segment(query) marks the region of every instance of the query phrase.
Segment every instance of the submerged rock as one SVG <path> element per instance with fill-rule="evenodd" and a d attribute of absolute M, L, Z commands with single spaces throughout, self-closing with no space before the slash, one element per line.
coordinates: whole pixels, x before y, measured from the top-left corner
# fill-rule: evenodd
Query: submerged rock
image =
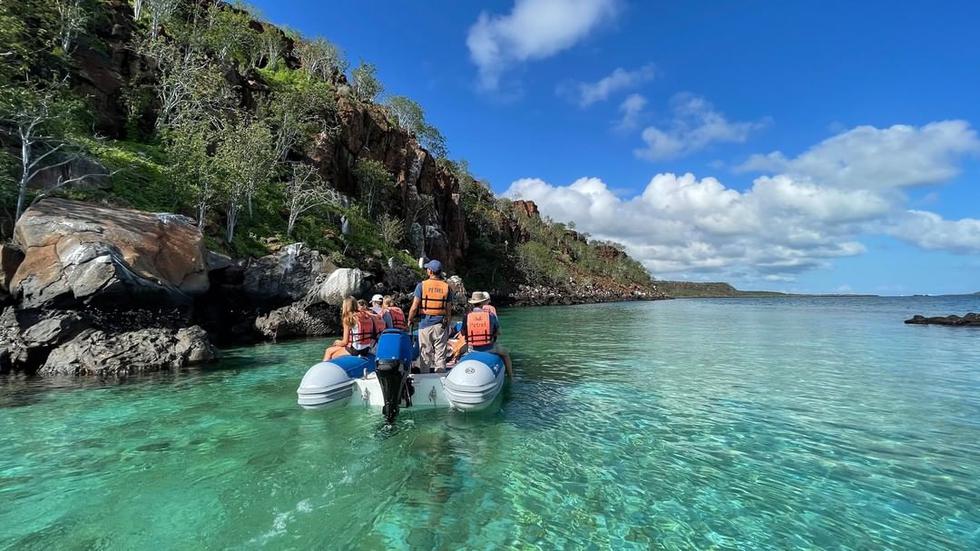
<path fill-rule="evenodd" d="M 111 308 L 123 304 L 139 303 L 143 306 L 188 304 L 193 296 L 206 292 L 209 285 L 202 234 L 189 218 L 170 214 L 156 214 L 126 209 L 119 209 L 60 199 L 45 199 L 28 209 L 16 224 L 15 241 L 25 254 L 10 283 L 11 293 L 18 296 L 23 307 L 44 307 L 94 304 Z"/>
<path fill-rule="evenodd" d="M 210 343 L 205 331 L 197 326 L 177 330 L 162 328 L 152 328 L 114 334 L 95 329 L 85 330 L 70 341 L 59 346 L 52 351 L 39 371 L 43 375 L 123 375 L 183 367 L 209 361 L 216 357 L 216 351 Z"/>
<path fill-rule="evenodd" d="M 916 315 L 909 319 L 905 320 L 905 324 L 924 324 L 954 326 L 976 326 L 980 327 L 980 314 L 974 313 L 968 313 L 962 317 L 956 315 L 933 317 L 925 317 L 921 315 Z"/>

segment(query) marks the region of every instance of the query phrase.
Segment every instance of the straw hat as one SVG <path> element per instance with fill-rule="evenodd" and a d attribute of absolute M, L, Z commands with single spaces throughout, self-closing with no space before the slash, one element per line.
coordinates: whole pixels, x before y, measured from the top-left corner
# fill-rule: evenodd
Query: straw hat
<path fill-rule="evenodd" d="M 476 291 L 472 293 L 471 297 L 468 302 L 471 304 L 480 304 L 488 302 L 491 300 L 489 293 L 481 291 Z"/>

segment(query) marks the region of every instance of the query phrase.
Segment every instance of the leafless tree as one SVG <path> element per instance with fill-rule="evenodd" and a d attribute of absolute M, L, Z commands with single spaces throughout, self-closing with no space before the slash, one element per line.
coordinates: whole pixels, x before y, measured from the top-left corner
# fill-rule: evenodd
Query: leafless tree
<path fill-rule="evenodd" d="M 149 13 L 151 19 L 150 26 L 150 34 L 151 38 L 157 38 L 160 28 L 175 12 L 179 4 L 179 0 L 144 0 L 145 4 L 145 8 Z"/>
<path fill-rule="evenodd" d="M 272 133 L 262 121 L 251 119 L 243 119 L 228 128 L 225 137 L 217 147 L 215 158 L 218 169 L 224 182 L 223 191 L 226 195 L 227 204 L 226 219 L 226 242 L 231 243 L 234 238 L 241 208 L 248 205 L 256 194 L 269 183 L 276 169 L 278 161 L 272 152 Z"/>
<path fill-rule="evenodd" d="M 318 38 L 313 41 L 303 40 L 297 44 L 296 51 L 299 57 L 303 68 L 311 74 L 325 80 L 329 78 L 334 70 L 342 73 L 346 71 L 347 65 L 343 52 L 335 45 L 323 38 Z"/>
<path fill-rule="evenodd" d="M 58 14 L 59 34 L 59 38 L 61 47 L 64 52 L 70 52 L 74 49 L 76 40 L 80 32 L 84 29 L 88 19 L 88 15 L 83 4 L 83 0 L 57 0 L 53 3 Z"/>
<path fill-rule="evenodd" d="M 341 204 L 340 194 L 334 190 L 328 188 L 319 176 L 315 168 L 303 163 L 293 163 L 292 168 L 292 176 L 286 189 L 287 193 L 286 200 L 289 212 L 286 236 L 290 236 L 299 217 L 311 209 L 323 206 Z"/>
<path fill-rule="evenodd" d="M 15 219 L 19 219 L 25 208 L 27 192 L 35 178 L 43 172 L 57 169 L 70 164 L 83 157 L 71 144 L 50 130 L 66 113 L 61 101 L 60 94 L 56 87 L 46 88 L 23 87 L 25 88 L 0 90 L 3 99 L 0 103 L 0 118 L 4 133 L 12 134 L 15 141 L 19 146 L 20 175 L 17 184 L 17 199 Z M 110 176 L 101 172 L 69 177 L 60 176 L 55 184 L 47 188 L 40 196 L 48 195 L 53 191 L 98 176 Z"/>
<path fill-rule="evenodd" d="M 156 87 L 156 94 L 160 102 L 160 108 L 156 124 L 158 128 L 178 123 L 182 113 L 194 113 L 195 115 L 216 116 L 228 105 L 230 94 L 227 83 L 208 58 L 192 47 L 183 48 L 164 38 L 158 37 L 147 39 L 138 46 L 139 52 L 146 57 L 155 61 L 158 68 L 158 81 Z"/>
<path fill-rule="evenodd" d="M 282 34 L 270 24 L 263 23 L 263 31 L 259 37 L 259 42 L 262 54 L 265 60 L 266 66 L 272 66 L 282 56 L 285 49 L 285 42 Z"/>
<path fill-rule="evenodd" d="M 401 220 L 385 212 L 381 217 L 379 221 L 379 231 L 380 235 L 385 242 L 396 248 L 405 238 L 405 225 Z"/>

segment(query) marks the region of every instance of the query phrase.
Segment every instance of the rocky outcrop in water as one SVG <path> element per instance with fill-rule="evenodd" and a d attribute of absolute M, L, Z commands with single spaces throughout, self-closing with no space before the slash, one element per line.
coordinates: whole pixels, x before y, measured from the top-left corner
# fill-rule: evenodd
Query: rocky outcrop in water
<path fill-rule="evenodd" d="M 107 375 L 118 376 L 164 369 L 175 369 L 206 362 L 215 358 L 216 352 L 203 329 L 194 326 L 180 329 L 150 328 L 112 334 L 98 329 L 88 329 L 51 351 L 38 373 L 44 375 Z"/>
<path fill-rule="evenodd" d="M 949 326 L 973 326 L 980 327 L 980 314 L 974 313 L 968 313 L 962 317 L 955 315 L 935 317 L 927 317 L 920 315 L 916 315 L 909 319 L 905 320 L 906 324 L 940 325 Z"/>
<path fill-rule="evenodd" d="M 255 325 L 256 330 L 266 339 L 274 341 L 282 339 L 305 337 L 316 337 L 339 334 L 341 330 L 339 319 L 340 309 L 324 304 L 307 304 L 297 303 L 271 311 L 256 318 Z"/>

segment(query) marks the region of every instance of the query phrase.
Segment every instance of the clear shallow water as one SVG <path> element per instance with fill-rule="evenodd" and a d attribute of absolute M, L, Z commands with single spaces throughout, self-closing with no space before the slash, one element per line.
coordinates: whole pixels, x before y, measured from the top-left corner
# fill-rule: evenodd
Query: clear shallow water
<path fill-rule="evenodd" d="M 499 412 L 475 418 L 437 411 L 405 413 L 400 432 L 387 438 L 374 437 L 381 414 L 372 410 L 304 411 L 295 406 L 295 386 L 324 343 L 313 341 L 234 350 L 216 368 L 138 378 L 119 384 L 11 380 L 0 386 L 0 548 L 49 549 L 130 548 L 495 548 L 499 547 L 690 548 L 980 549 L 980 330 L 903 325 L 902 320 L 915 312 L 929 315 L 980 311 L 980 298 L 951 299 L 753 299 L 695 300 L 502 311 L 505 339 L 512 349 L 518 374 Z"/>

